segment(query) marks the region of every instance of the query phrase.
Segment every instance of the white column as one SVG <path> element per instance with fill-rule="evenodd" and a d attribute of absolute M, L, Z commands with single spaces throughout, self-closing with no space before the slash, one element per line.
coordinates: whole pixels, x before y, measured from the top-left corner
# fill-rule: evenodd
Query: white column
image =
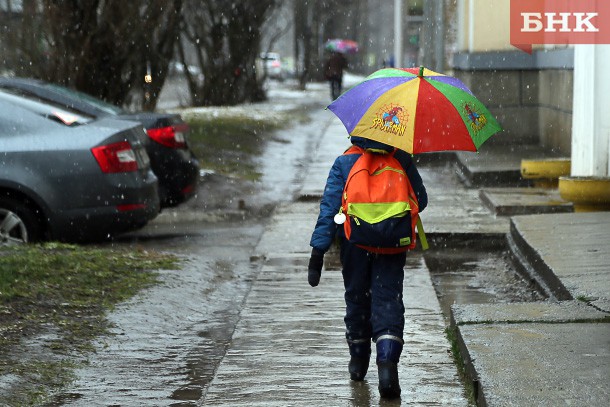
<path fill-rule="evenodd" d="M 571 176 L 595 176 L 606 177 L 610 176 L 610 45 L 575 45 L 574 61 L 572 141 Z"/>
<path fill-rule="evenodd" d="M 475 11 L 474 0 L 469 0 L 468 5 L 468 52 L 470 53 L 474 52 L 474 42 L 475 28 L 474 30 L 475 18 L 474 13 Z"/>
<path fill-rule="evenodd" d="M 467 45 L 466 40 L 467 36 L 466 27 L 466 6 L 464 1 L 457 2 L 457 41 L 458 51 L 462 51 L 467 49 Z"/>
<path fill-rule="evenodd" d="M 402 67 L 403 63 L 403 19 L 402 4 L 403 0 L 394 0 L 394 66 L 398 68 L 398 67 Z"/>

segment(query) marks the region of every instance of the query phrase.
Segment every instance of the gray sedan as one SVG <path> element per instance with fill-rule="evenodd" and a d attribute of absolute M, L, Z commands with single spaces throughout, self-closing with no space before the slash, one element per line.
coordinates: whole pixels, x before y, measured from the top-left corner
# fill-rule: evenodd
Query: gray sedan
<path fill-rule="evenodd" d="M 160 208 L 157 179 L 151 170 L 149 158 L 140 141 L 146 134 L 140 123 L 109 119 L 98 120 L 55 106 L 0 91 L 0 244 L 53 240 L 64 241 L 96 241 L 139 228 L 157 216 Z"/>

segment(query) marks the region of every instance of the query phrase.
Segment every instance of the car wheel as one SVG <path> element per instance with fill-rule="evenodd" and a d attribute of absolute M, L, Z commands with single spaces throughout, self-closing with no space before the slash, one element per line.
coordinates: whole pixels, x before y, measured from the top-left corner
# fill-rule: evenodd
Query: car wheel
<path fill-rule="evenodd" d="M 36 214 L 30 207 L 28 207 L 26 202 L 16 200 L 11 198 L 1 197 L 0 200 L 0 245 L 6 245 L 19 244 L 38 241 L 42 236 L 40 223 Z"/>

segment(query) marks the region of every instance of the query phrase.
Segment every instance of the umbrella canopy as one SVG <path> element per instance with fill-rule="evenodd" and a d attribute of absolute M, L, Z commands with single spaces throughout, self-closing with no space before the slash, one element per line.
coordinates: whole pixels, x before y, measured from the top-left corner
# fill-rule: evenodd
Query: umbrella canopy
<path fill-rule="evenodd" d="M 387 68 L 376 71 L 359 84 L 351 88 L 327 107 L 344 123 L 349 134 L 374 140 L 393 146 L 413 154 L 426 152 L 455 150 L 476 151 L 491 136 L 502 129 L 495 119 L 486 108 L 458 78 L 443 75 L 421 67 L 404 69 L 400 68 Z"/>
<path fill-rule="evenodd" d="M 346 39 L 329 39 L 325 44 L 325 49 L 330 51 L 343 53 L 347 53 L 352 54 L 358 52 L 358 43 L 354 41 Z"/>

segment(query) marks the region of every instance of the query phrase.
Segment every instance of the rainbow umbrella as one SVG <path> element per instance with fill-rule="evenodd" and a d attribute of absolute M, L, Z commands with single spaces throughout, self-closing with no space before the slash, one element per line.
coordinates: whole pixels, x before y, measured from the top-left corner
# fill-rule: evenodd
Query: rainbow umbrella
<path fill-rule="evenodd" d="M 351 88 L 332 103 L 328 107 L 343 123 L 350 135 L 375 140 L 396 147 L 412 154 L 427 152 L 456 150 L 475 151 L 492 135 L 503 129 L 486 108 L 459 79 L 421 68 L 387 68 L 376 71 L 359 84 Z"/>

